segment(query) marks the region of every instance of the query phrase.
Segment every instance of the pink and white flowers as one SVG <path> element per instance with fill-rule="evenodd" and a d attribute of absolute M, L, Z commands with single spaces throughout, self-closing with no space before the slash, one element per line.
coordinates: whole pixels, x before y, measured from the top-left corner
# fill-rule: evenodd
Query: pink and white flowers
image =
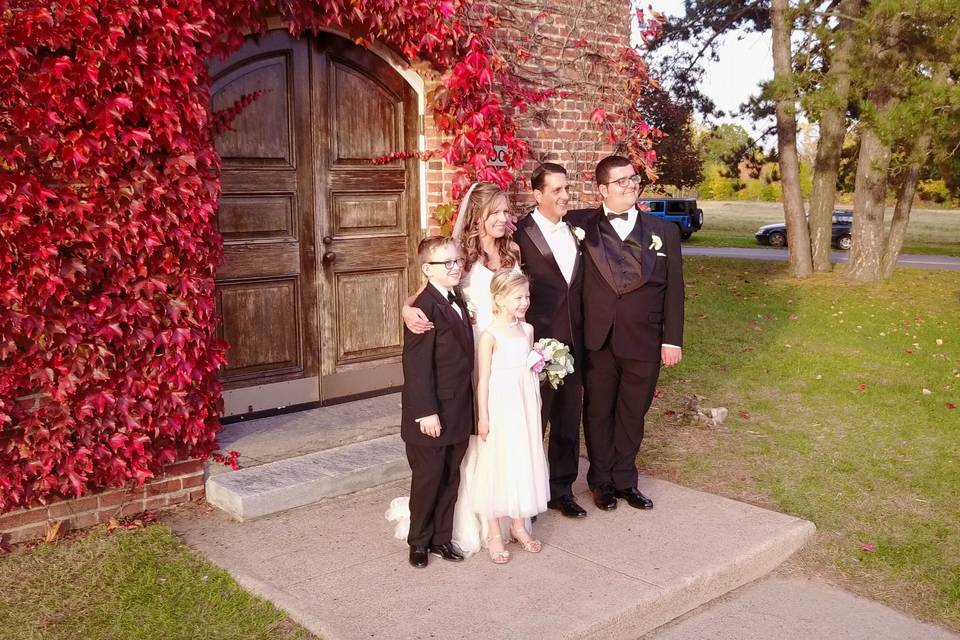
<path fill-rule="evenodd" d="M 555 389 L 561 385 L 566 376 L 574 371 L 574 359 L 568 346 L 554 338 L 542 338 L 535 343 L 528 358 L 528 365 L 533 372 L 537 373 L 540 381 L 546 381 Z"/>

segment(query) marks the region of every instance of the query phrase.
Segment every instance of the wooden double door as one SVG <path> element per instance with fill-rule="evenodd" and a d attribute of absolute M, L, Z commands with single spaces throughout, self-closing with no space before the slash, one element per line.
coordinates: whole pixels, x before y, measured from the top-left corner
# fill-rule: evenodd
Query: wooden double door
<path fill-rule="evenodd" d="M 230 345 L 224 379 L 225 416 L 320 401 L 325 402 L 393 387 L 403 382 L 399 363 L 402 335 L 399 307 L 415 281 L 413 259 L 419 232 L 418 164 L 414 159 L 376 166 L 369 160 L 396 150 L 417 148 L 417 96 L 397 72 L 376 55 L 336 35 L 323 34 L 295 39 L 285 31 L 272 31 L 258 41 L 251 40 L 227 60 L 211 63 L 213 111 L 220 111 L 262 91 L 215 141 L 224 165 L 218 222 L 226 253 L 216 280 L 222 336 Z"/>

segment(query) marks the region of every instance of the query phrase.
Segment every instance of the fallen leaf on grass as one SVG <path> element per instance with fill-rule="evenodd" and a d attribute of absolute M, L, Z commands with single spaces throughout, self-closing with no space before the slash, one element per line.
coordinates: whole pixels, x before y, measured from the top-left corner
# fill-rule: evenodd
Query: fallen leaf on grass
<path fill-rule="evenodd" d="M 931 395 L 932 393 L 932 391 L 926 388 L 923 388 L 921 392 L 924 395 Z"/>
<path fill-rule="evenodd" d="M 954 403 L 948 402 L 944 404 L 946 408 L 951 410 L 956 409 L 956 405 Z"/>
<path fill-rule="evenodd" d="M 654 394 L 653 398 L 660 398 L 663 396 L 663 392 L 660 388 L 656 388 Z"/>
<path fill-rule="evenodd" d="M 877 549 L 876 550 L 876 545 L 872 543 L 862 543 L 861 548 L 865 551 L 869 553 L 875 553 Z"/>
<path fill-rule="evenodd" d="M 935 342 L 937 346 L 942 346 L 943 344 L 943 340 L 939 338 L 935 340 Z"/>
<path fill-rule="evenodd" d="M 65 532 L 65 520 L 62 520 L 48 523 L 44 540 L 49 543 L 54 542 L 59 539 L 62 538 Z"/>
<path fill-rule="evenodd" d="M 749 420 L 751 419 L 751 415 L 748 411 L 744 410 L 740 410 L 737 414 L 741 419 L 745 420 Z"/>
<path fill-rule="evenodd" d="M 676 412 L 673 410 L 667 410 L 663 412 L 663 415 L 668 417 L 676 415 Z"/>
<path fill-rule="evenodd" d="M 790 314 L 788 317 L 789 320 L 794 321 L 798 319 L 798 315 L 794 314 Z"/>
<path fill-rule="evenodd" d="M 857 385 L 857 390 L 862 392 L 866 390 L 867 389 L 867 385 L 863 383 L 861 383 Z"/>

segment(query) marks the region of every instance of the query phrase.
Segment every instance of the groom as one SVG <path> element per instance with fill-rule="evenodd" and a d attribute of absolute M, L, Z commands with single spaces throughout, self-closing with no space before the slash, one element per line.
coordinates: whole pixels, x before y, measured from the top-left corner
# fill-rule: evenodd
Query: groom
<path fill-rule="evenodd" d="M 614 155 L 599 161 L 594 174 L 603 202 L 599 208 L 571 211 L 565 219 L 583 230 L 585 254 L 583 294 L 586 356 L 584 430 L 590 464 L 587 479 L 598 509 L 615 510 L 618 498 L 639 509 L 651 509 L 654 503 L 637 489 L 636 457 L 644 434 L 644 417 L 653 399 L 661 364 L 668 368 L 680 362 L 683 330 L 684 294 L 679 231 L 675 225 L 636 210 L 640 178 L 626 157 Z"/>
<path fill-rule="evenodd" d="M 523 270 L 531 280 L 530 305 L 525 318 L 534 328 L 535 339 L 554 338 L 569 346 L 574 356 L 574 372 L 565 377 L 562 385 L 555 390 L 545 381 L 541 386 L 541 423 L 544 430 L 549 422 L 548 458 L 550 474 L 550 500 L 547 506 L 571 518 L 583 518 L 588 514 L 574 499 L 571 486 L 578 476 L 579 442 L 584 354 L 582 305 L 583 285 L 583 262 L 578 241 L 572 227 L 563 221 L 569 200 L 566 170 L 558 164 L 544 163 L 532 173 L 531 184 L 538 207 L 518 222 L 513 238 L 520 248 Z"/>

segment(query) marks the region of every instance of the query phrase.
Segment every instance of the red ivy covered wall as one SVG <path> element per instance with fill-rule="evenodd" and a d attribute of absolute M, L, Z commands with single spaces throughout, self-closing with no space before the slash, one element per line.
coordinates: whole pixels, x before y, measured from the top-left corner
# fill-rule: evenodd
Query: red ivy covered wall
<path fill-rule="evenodd" d="M 221 257 L 221 241 L 212 222 L 218 196 L 219 159 L 212 148 L 204 67 L 206 31 L 213 14 L 201 2 L 119 1 L 99 2 L 10 2 L 3 9 L 3 30 L 0 34 L 0 164 L 0 427 L 8 430 L 0 450 L 0 512 L 55 496 L 79 496 L 94 488 L 143 483 L 180 455 L 207 457 L 216 450 L 220 388 L 214 371 L 223 363 L 224 346 L 215 338 L 214 273 Z M 37 393 L 47 400 L 32 408 L 17 399 Z"/>
<path fill-rule="evenodd" d="M 501 18 L 470 0 L 305 0 L 298 2 L 211 0 L 0 0 L 0 275 L 0 512 L 41 503 L 56 496 L 79 496 L 100 488 L 142 484 L 179 456 L 206 458 L 216 454 L 220 395 L 216 371 L 224 360 L 224 345 L 217 339 L 213 281 L 223 245 L 215 226 L 219 164 L 213 145 L 206 60 L 239 46 L 245 31 L 261 32 L 269 16 L 278 13 L 295 34 L 332 27 L 352 35 L 361 44 L 377 39 L 412 60 L 424 60 L 441 73 L 431 103 L 438 145 L 426 155 L 452 166 L 452 198 L 474 177 L 508 185 L 528 155 L 515 118 L 558 93 L 549 83 L 540 86 L 518 79 L 492 37 Z M 507 145 L 507 168 L 488 167 L 494 144 Z"/>

